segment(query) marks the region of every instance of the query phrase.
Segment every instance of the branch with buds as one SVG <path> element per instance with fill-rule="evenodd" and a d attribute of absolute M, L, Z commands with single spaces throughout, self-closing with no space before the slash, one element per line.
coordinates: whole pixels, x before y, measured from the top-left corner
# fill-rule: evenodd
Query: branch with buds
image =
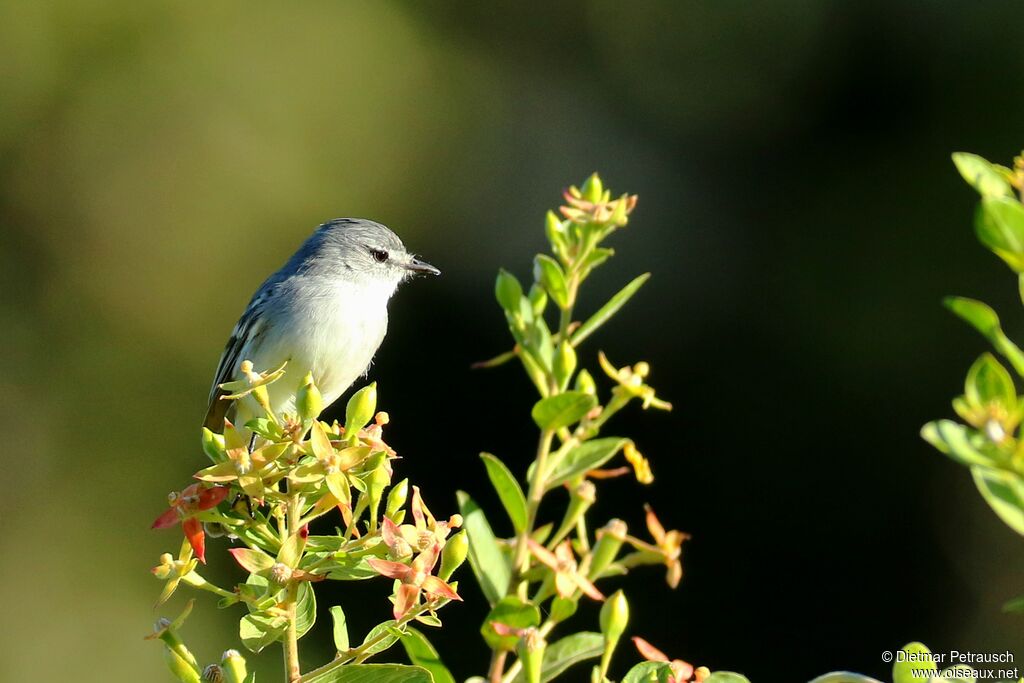
<path fill-rule="evenodd" d="M 666 566 L 666 582 L 674 589 L 682 578 L 682 544 L 690 536 L 680 531 L 667 531 L 649 507 L 646 513 L 650 541 L 631 536 L 624 521 L 612 519 L 594 533 L 589 513 L 603 480 L 632 473 L 641 485 L 654 482 L 653 466 L 630 437 L 604 435 L 609 421 L 634 400 L 645 409 L 671 410 L 671 404 L 659 397 L 648 381 L 652 370 L 646 361 L 616 367 L 600 350 L 596 355 L 597 365 L 612 385 L 604 398 L 592 374 L 580 364 L 580 346 L 612 319 L 649 279 L 649 273 L 638 276 L 583 321 L 576 318 L 576 305 L 582 285 L 615 252 L 604 244 L 609 237 L 627 226 L 638 201 L 636 195 L 612 195 L 595 173 L 580 187 L 571 187 L 563 193 L 564 205 L 546 215 L 545 230 L 552 253 L 536 255 L 529 289 L 505 269 L 498 276 L 494 290 L 513 340 L 513 349 L 475 366 L 491 368 L 517 359 L 539 395 L 530 413 L 539 431 L 537 450 L 522 482 L 497 456 L 481 454 L 489 477 L 516 534 L 510 539 L 497 538 L 486 515 L 468 494 L 460 491 L 460 507 L 471 542 L 470 561 L 474 575 L 491 607 L 481 630 L 492 655 L 487 677 L 491 683 L 549 681 L 573 664 L 598 657 L 591 679 L 597 683 L 608 680 L 612 654 L 627 624 L 628 604 L 621 590 L 607 599 L 596 583 L 644 565 Z M 551 634 L 573 616 L 581 599 L 604 601 L 600 632 L 574 631 L 549 644 Z M 639 664 L 625 679 L 681 680 L 686 670 L 667 659 Z M 551 496 L 565 496 L 561 519 L 541 520 L 538 516 L 542 501 Z"/>
<path fill-rule="evenodd" d="M 1016 390 L 1014 375 L 1020 380 L 1024 377 L 1024 351 L 1006 335 L 996 312 L 983 302 L 963 297 L 949 297 L 944 302 L 947 308 L 983 335 L 1013 372 L 991 353 L 983 353 L 967 371 L 963 395 L 953 399 L 951 406 L 961 421 L 944 419 L 931 422 L 922 427 L 921 436 L 941 452 L 970 469 L 979 492 L 1000 519 L 1019 534 L 1024 534 L 1024 399 Z M 991 163 L 976 155 L 956 152 L 952 158 L 963 179 L 976 190 L 981 198 L 975 221 L 976 234 L 980 242 L 1004 262 L 1017 277 L 1019 294 L 1024 302 L 1024 153 L 1016 157 L 1011 168 Z M 1024 595 L 1004 604 L 1004 611 L 1024 613 Z"/>
<path fill-rule="evenodd" d="M 345 424 L 319 421 L 323 399 L 309 374 L 298 385 L 295 415 L 275 415 L 269 408 L 266 385 L 288 379 L 285 366 L 262 374 L 246 361 L 243 368 L 244 379 L 224 385 L 227 401 L 252 397 L 266 414 L 239 428 L 225 420 L 222 435 L 203 429 L 202 448 L 212 464 L 193 475 L 197 481 L 168 497 L 169 507 L 152 525 L 160 530 L 180 525 L 185 538 L 176 557 L 166 552 L 152 571 L 165 584 L 156 605 L 164 604 L 183 585 L 218 597 L 221 609 L 241 605 L 245 610 L 238 627 L 243 647 L 256 654 L 275 642 L 282 644 L 287 682 L 329 683 L 357 673 L 363 662 L 398 642 L 423 638 L 410 624 L 439 627 L 438 610 L 450 601 L 461 600 L 451 574 L 467 557 L 468 543 L 459 514 L 439 522 L 428 509 L 418 488 L 404 480 L 392 485 L 395 452 L 382 438 L 388 419 L 387 413 L 376 412 L 376 386 L 372 384 L 355 393 L 347 405 Z M 342 606 L 331 607 L 336 653 L 334 660 L 304 675 L 301 670 L 298 641 L 312 628 L 316 612 L 315 583 L 327 580 L 361 580 L 378 576 L 393 580 L 391 617 L 370 631 L 361 645 L 351 648 Z M 220 662 L 201 667 L 180 637 L 179 630 L 193 602 L 175 621 L 161 619 L 152 637 L 163 642 L 171 672 L 180 682 L 219 681 L 251 683 L 256 679 L 237 650 L 227 650 Z M 226 536 L 231 547 L 227 551 L 246 576 L 232 587 L 221 588 L 199 573 L 206 560 L 206 535 Z M 420 667 L 389 665 L 388 670 L 398 680 L 430 675 Z M 320 535 L 310 529 L 329 525 L 332 516 L 341 524 L 331 533 Z M 404 523 L 408 512 L 414 523 Z"/>

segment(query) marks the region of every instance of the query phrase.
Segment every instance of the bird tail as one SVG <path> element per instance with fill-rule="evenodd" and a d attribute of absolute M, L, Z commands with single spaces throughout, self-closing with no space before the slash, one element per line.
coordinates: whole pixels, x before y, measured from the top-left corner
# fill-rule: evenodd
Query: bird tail
<path fill-rule="evenodd" d="M 225 420 L 228 416 L 228 412 L 232 405 L 232 401 L 224 400 L 222 397 L 230 393 L 218 387 L 215 391 L 207 411 L 204 421 L 204 426 L 213 432 L 218 434 L 223 433 Z"/>

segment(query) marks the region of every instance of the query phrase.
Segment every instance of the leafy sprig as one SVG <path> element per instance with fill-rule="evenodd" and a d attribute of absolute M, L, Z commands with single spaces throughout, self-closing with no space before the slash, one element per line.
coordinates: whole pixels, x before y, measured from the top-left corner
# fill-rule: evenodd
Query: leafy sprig
<path fill-rule="evenodd" d="M 922 427 L 921 436 L 941 452 L 969 468 L 979 492 L 1004 523 L 1024 536 L 1024 433 L 1020 430 L 1024 411 L 1024 395 L 1018 395 L 1013 375 L 993 354 L 984 353 L 973 363 L 966 376 L 963 395 L 953 399 L 953 408 L 961 421 L 944 419 L 931 422 Z M 952 158 L 960 174 L 982 196 L 975 215 L 975 231 L 980 242 L 1008 265 L 1018 278 L 1018 290 L 1024 302 L 1024 175 L 1024 155 L 1016 157 L 1011 168 L 993 164 L 976 155 L 958 152 Z M 982 302 L 962 297 L 949 297 L 944 302 L 947 308 L 982 334 L 1011 367 L 1019 380 L 1024 377 L 1024 351 L 1005 334 L 995 311 Z M 1017 598 L 1004 606 L 1005 611 L 1024 611 L 1024 598 Z"/>
<path fill-rule="evenodd" d="M 614 253 L 605 240 L 627 226 L 638 201 L 636 195 L 612 195 L 595 173 L 580 187 L 571 187 L 563 193 L 564 205 L 544 218 L 550 253 L 535 256 L 532 281 L 527 289 L 510 271 L 499 271 L 494 294 L 503 311 L 514 348 L 476 366 L 489 368 L 517 359 L 539 395 L 529 414 L 539 431 L 537 450 L 522 482 L 496 454 L 482 453 L 486 472 L 516 533 L 513 539 L 497 539 L 485 513 L 467 493 L 459 492 L 459 502 L 471 543 L 470 562 L 476 579 L 491 607 L 480 631 L 492 654 L 487 678 L 493 683 L 548 681 L 578 662 L 599 657 L 591 675 L 594 681 L 607 681 L 612 654 L 628 622 L 628 603 L 620 590 L 605 602 L 599 632 L 578 631 L 548 643 L 554 631 L 574 615 L 581 599 L 606 600 L 597 583 L 643 565 L 665 565 L 669 586 L 676 587 L 682 577 L 681 548 L 688 535 L 678 531 L 666 531 L 652 511 L 646 511 L 651 542 L 631 536 L 624 521 L 612 519 L 594 532 L 589 513 L 604 479 L 633 472 L 640 483 L 649 484 L 655 480 L 651 464 L 630 437 L 605 435 L 609 421 L 634 400 L 646 409 L 671 410 L 671 404 L 659 397 L 649 382 L 650 365 L 643 361 L 618 367 L 599 351 L 596 364 L 612 383 L 606 394 L 581 362 L 580 346 L 609 322 L 649 279 L 649 273 L 638 275 L 591 315 L 578 320 L 576 308 L 582 286 Z M 667 660 L 640 664 L 624 680 L 709 680 L 718 680 L 707 671 Z M 547 496 L 565 496 L 561 519 L 539 520 L 540 504 Z M 619 467 L 607 467 L 621 453 L 625 462 Z"/>
<path fill-rule="evenodd" d="M 230 383 L 225 400 L 254 399 L 265 413 L 240 428 L 226 421 L 221 435 L 204 428 L 202 447 L 212 464 L 194 475 L 197 482 L 169 496 L 169 508 L 153 524 L 161 529 L 181 524 L 185 537 L 177 557 L 165 553 L 152 573 L 166 583 L 157 603 L 162 605 L 182 585 L 217 595 L 221 609 L 241 604 L 246 610 L 239 623 L 239 638 L 246 649 L 257 654 L 272 643 L 282 643 L 289 683 L 329 683 L 347 680 L 361 672 L 364 661 L 406 638 L 422 639 L 408 625 L 441 626 L 437 611 L 451 600 L 461 600 L 451 576 L 467 555 L 467 541 L 460 514 L 438 521 L 425 504 L 419 490 L 404 480 L 392 485 L 395 452 L 382 438 L 388 414 L 376 411 L 376 386 L 372 384 L 356 392 L 347 404 L 345 425 L 319 421 L 323 399 L 309 374 L 297 386 L 295 415 L 276 415 L 270 410 L 265 386 L 288 377 L 284 367 L 260 374 L 247 362 L 242 364 L 244 379 Z M 332 661 L 304 675 L 299 669 L 298 642 L 313 626 L 316 614 L 315 583 L 326 580 L 353 581 L 381 576 L 393 580 L 391 617 L 370 631 L 359 646 L 351 647 L 344 612 L 340 606 L 331 607 L 337 653 Z M 254 682 L 243 658 L 234 650 L 227 651 L 221 662 L 201 668 L 177 633 L 187 613 L 174 622 L 160 621 L 155 635 L 165 644 L 172 673 L 181 681 L 218 680 Z M 206 550 L 206 529 L 228 537 L 234 546 L 227 551 L 247 577 L 229 589 L 214 585 L 200 573 Z M 374 670 L 375 681 L 430 681 L 430 675 L 425 668 L 393 665 Z M 340 523 L 331 534 L 311 534 L 309 525 L 335 514 Z M 404 523 L 408 512 L 414 523 Z"/>

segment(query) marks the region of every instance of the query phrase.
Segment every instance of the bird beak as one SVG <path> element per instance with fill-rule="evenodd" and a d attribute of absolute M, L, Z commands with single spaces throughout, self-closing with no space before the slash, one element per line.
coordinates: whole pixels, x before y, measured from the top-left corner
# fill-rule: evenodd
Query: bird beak
<path fill-rule="evenodd" d="M 415 274 L 424 274 L 439 275 L 440 273 L 439 269 L 426 262 L 416 258 L 411 258 L 405 265 L 406 269 Z"/>

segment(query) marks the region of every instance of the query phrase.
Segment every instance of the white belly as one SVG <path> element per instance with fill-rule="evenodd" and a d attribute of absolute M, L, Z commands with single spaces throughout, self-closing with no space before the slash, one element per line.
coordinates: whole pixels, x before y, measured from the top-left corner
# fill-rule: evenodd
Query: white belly
<path fill-rule="evenodd" d="M 285 376 L 268 386 L 271 405 L 276 414 L 295 413 L 295 395 L 306 373 L 311 373 L 323 397 L 325 408 L 337 400 L 368 368 L 385 335 L 387 326 L 387 299 L 378 300 L 374 297 L 360 297 L 361 301 L 350 301 L 348 307 L 334 301 L 332 305 L 307 305 L 293 312 L 288 321 L 282 321 L 262 339 L 258 349 L 253 349 L 253 365 L 260 371 L 272 370 L 287 361 Z M 257 414 L 252 405 L 239 407 L 239 419 L 242 412 Z"/>

